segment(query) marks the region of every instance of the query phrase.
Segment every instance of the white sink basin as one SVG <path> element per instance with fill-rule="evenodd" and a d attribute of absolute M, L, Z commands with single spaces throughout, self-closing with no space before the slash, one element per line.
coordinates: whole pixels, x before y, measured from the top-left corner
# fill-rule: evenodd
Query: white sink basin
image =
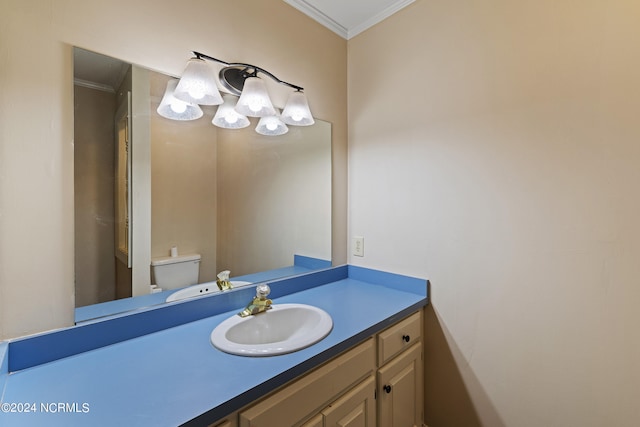
<path fill-rule="evenodd" d="M 181 289 L 169 295 L 165 301 L 169 302 L 215 293 L 220 292 L 220 291 L 215 281 L 206 283 L 194 285 Z M 232 288 L 236 288 L 252 284 L 252 282 L 242 281 L 231 281 Z"/>
<path fill-rule="evenodd" d="M 332 329 L 333 323 L 329 314 L 319 308 L 302 304 L 274 304 L 271 309 L 266 312 L 244 318 L 236 315 L 225 320 L 212 331 L 210 339 L 213 345 L 217 348 L 228 353 L 245 356 L 270 356 L 293 352 L 309 346 L 325 338 Z"/>

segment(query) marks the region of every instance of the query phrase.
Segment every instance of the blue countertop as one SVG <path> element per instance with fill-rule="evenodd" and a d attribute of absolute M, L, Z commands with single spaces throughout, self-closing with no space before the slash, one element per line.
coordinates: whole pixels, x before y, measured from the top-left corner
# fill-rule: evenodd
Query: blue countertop
<path fill-rule="evenodd" d="M 427 304 L 427 281 L 350 266 L 343 266 L 271 283 L 273 304 L 302 303 L 316 306 L 328 312 L 334 320 L 333 330 L 325 339 L 303 350 L 280 356 L 254 358 L 231 355 L 218 350 L 210 344 L 209 334 L 218 324 L 241 309 L 254 287 L 167 305 L 137 317 L 133 315 L 9 342 L 8 357 L 1 357 L 7 350 L 7 343 L 0 343 L 0 391 L 0 425 L 23 426 L 40 425 L 91 426 L 172 426 L 184 424 L 206 425 L 242 407 L 279 386 L 333 357 Z M 164 322 L 154 329 L 141 328 L 142 333 L 122 331 L 123 322 L 147 322 L 162 314 L 179 320 Z M 113 327 L 111 336 L 97 341 L 87 347 L 77 345 L 78 338 Z M 37 355 L 57 341 L 70 348 L 47 358 Z M 204 304 L 211 310 L 193 317 L 174 315 L 179 312 L 198 312 Z"/>

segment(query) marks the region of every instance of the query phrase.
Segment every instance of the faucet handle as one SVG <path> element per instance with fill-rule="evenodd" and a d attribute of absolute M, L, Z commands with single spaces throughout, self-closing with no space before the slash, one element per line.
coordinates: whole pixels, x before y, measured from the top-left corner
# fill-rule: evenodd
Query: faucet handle
<path fill-rule="evenodd" d="M 269 295 L 270 291 L 270 287 L 265 283 L 266 284 L 261 284 L 257 285 L 256 290 L 256 296 L 259 298 L 263 299 L 267 297 Z"/>

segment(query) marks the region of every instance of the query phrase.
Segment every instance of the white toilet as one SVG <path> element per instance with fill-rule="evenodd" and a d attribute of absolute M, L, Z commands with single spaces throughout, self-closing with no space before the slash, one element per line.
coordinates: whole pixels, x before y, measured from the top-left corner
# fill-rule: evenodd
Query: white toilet
<path fill-rule="evenodd" d="M 164 290 L 176 289 L 192 285 L 198 283 L 199 275 L 199 266 L 201 259 L 201 254 L 193 254 L 170 257 L 162 257 L 152 259 L 151 264 L 152 270 L 156 285 Z"/>

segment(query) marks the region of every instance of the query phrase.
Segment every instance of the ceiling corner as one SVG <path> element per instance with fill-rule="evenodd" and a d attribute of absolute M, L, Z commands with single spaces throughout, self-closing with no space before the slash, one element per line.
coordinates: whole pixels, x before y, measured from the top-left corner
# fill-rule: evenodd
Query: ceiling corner
<path fill-rule="evenodd" d="M 291 6 L 297 9 L 342 37 L 348 40 L 384 20 L 415 1 L 414 0 L 298 0 L 282 0 Z"/>
<path fill-rule="evenodd" d="M 283 0 L 288 4 L 315 20 L 345 39 L 348 39 L 349 30 L 335 20 L 307 2 L 306 0 Z"/>
<path fill-rule="evenodd" d="M 361 33 L 379 23 L 415 1 L 416 0 L 399 0 L 384 9 L 373 15 L 363 22 L 348 29 L 348 33 L 346 38 L 349 39 Z"/>

